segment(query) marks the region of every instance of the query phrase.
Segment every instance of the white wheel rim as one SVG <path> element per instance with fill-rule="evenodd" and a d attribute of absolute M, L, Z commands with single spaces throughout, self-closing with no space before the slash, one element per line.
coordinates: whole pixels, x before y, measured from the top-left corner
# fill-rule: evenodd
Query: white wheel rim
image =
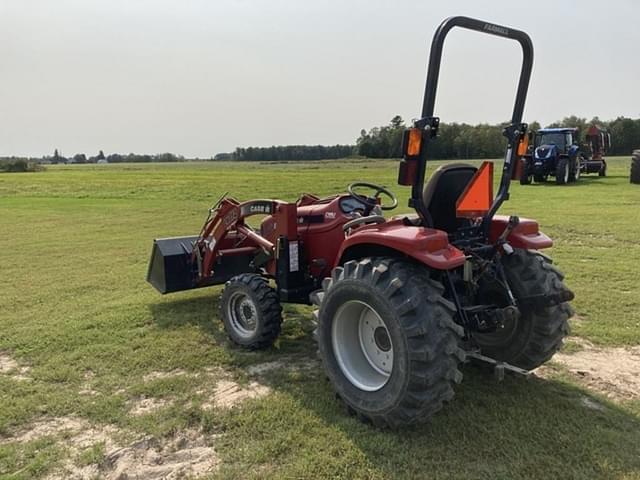
<path fill-rule="evenodd" d="M 232 294 L 227 304 L 227 312 L 231 328 L 242 338 L 249 338 L 253 336 L 257 329 L 257 324 L 258 316 L 256 306 L 249 296 L 239 291 Z"/>
<path fill-rule="evenodd" d="M 387 383 L 392 372 L 394 358 L 393 353 L 393 346 L 385 323 L 374 309 L 364 302 L 354 300 L 345 303 L 339 308 L 334 316 L 332 326 L 332 345 L 337 364 L 344 375 L 354 386 L 365 391 L 378 391 Z"/>
<path fill-rule="evenodd" d="M 564 183 L 567 183 L 569 178 L 569 164 L 568 161 L 565 165 L 564 179 Z"/>

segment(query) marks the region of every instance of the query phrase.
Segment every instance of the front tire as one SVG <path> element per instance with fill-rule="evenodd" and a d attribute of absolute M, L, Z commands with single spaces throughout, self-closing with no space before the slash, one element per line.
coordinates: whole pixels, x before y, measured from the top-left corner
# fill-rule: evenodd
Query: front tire
<path fill-rule="evenodd" d="M 312 301 L 320 308 L 315 312 L 318 322 L 316 333 L 320 356 L 327 375 L 340 399 L 345 402 L 349 410 L 360 418 L 379 426 L 397 427 L 425 421 L 442 408 L 444 402 L 452 400 L 454 394 L 453 385 L 461 381 L 462 375 L 457 366 L 466 358 L 457 344 L 464 330 L 454 322 L 455 307 L 442 296 L 444 289 L 440 283 L 430 279 L 426 270 L 403 260 L 386 258 L 376 259 L 367 258 L 359 261 L 351 261 L 333 270 L 332 277 L 323 281 L 323 290 L 312 294 Z"/>
<path fill-rule="evenodd" d="M 503 265 L 510 287 L 519 304 L 520 317 L 511 321 L 495 332 L 474 335 L 474 339 L 480 347 L 483 354 L 528 370 L 536 368 L 550 359 L 561 347 L 564 339 L 570 332 L 568 320 L 574 313 L 568 302 L 573 296 L 572 292 L 564 285 L 562 273 L 553 266 L 550 259 L 537 252 L 517 249 L 513 254 L 503 258 Z"/>
<path fill-rule="evenodd" d="M 570 168 L 569 163 L 567 158 L 559 158 L 557 162 L 555 176 L 556 184 L 561 185 L 568 184 L 570 177 Z"/>
<path fill-rule="evenodd" d="M 547 178 L 545 175 L 541 174 L 537 174 L 533 176 L 536 183 L 545 183 L 547 179 Z"/>
<path fill-rule="evenodd" d="M 282 310 L 276 291 L 269 286 L 266 279 L 256 274 L 241 274 L 231 279 L 226 283 L 220 302 L 222 316 L 225 329 L 231 341 L 240 346 L 250 349 L 263 349 L 271 346 L 277 338 L 280 332 L 282 320 L 281 314 Z"/>

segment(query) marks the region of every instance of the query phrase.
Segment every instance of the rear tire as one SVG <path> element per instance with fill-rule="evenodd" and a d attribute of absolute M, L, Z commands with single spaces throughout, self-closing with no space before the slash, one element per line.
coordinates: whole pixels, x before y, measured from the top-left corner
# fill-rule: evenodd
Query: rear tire
<path fill-rule="evenodd" d="M 559 158 L 557 162 L 556 168 L 556 172 L 555 176 L 556 184 L 561 185 L 567 184 L 570 178 L 570 172 L 569 163 L 567 158 Z"/>
<path fill-rule="evenodd" d="M 640 150 L 636 150 L 633 152 L 630 171 L 630 182 L 634 184 L 640 184 Z"/>
<path fill-rule="evenodd" d="M 528 160 L 523 158 L 521 161 L 522 163 L 522 170 L 520 178 L 520 184 L 523 185 L 527 185 L 531 184 L 532 180 L 532 174 L 526 174 L 529 169 L 529 162 Z"/>
<path fill-rule="evenodd" d="M 316 333 L 320 356 L 327 375 L 340 399 L 344 401 L 350 411 L 361 419 L 379 426 L 397 427 L 426 421 L 454 396 L 453 386 L 463 378 L 458 366 L 465 358 L 464 351 L 457 346 L 464 329 L 454 322 L 455 307 L 443 297 L 444 288 L 440 283 L 430 279 L 425 269 L 399 259 L 366 259 L 348 262 L 342 267 L 336 267 L 329 278 L 323 282 L 323 290 L 313 293 L 312 300 L 319 308 L 314 314 L 318 321 Z"/>
<path fill-rule="evenodd" d="M 225 329 L 232 342 L 248 349 L 260 349 L 270 347 L 277 338 L 280 332 L 282 320 L 281 314 L 282 310 L 276 291 L 268 285 L 267 280 L 256 274 L 241 274 L 231 279 L 226 283 L 220 302 L 221 312 Z"/>
<path fill-rule="evenodd" d="M 570 180 L 573 182 L 577 182 L 579 180 L 581 173 L 580 161 L 580 157 L 576 155 L 575 162 L 575 166 L 574 164 L 572 175 Z"/>
<path fill-rule="evenodd" d="M 574 313 L 567 301 L 574 296 L 563 283 L 563 274 L 553 266 L 551 260 L 537 252 L 517 249 L 513 254 L 503 258 L 503 264 L 510 287 L 519 304 L 520 318 L 496 332 L 473 335 L 476 342 L 480 347 L 483 354 L 528 370 L 536 368 L 550 359 L 561 347 L 564 339 L 570 332 L 568 320 Z"/>
<path fill-rule="evenodd" d="M 600 177 L 604 177 L 606 176 L 607 166 L 603 159 L 601 168 L 599 169 L 598 174 Z"/>

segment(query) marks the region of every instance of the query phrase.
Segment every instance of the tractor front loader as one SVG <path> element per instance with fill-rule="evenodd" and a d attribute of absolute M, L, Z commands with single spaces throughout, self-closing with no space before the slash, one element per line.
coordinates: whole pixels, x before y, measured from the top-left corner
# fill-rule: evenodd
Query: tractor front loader
<path fill-rule="evenodd" d="M 323 198 L 303 193 L 297 201 L 255 200 L 242 203 L 225 196 L 212 208 L 199 236 L 155 240 L 147 279 L 163 293 L 225 283 L 220 305 L 224 326 L 232 342 L 248 348 L 264 348 L 276 341 L 282 320 L 281 302 L 314 304 L 318 350 L 327 377 L 350 412 L 375 425 L 396 427 L 427 420 L 454 396 L 454 386 L 462 380 L 460 365 L 468 359 L 485 360 L 503 370 L 526 372 L 546 362 L 559 349 L 567 333 L 573 293 L 564 286 L 563 276 L 541 250 L 553 245 L 534 220 L 496 215 L 499 208 L 509 197 L 509 186 L 520 157 L 527 152 L 527 126 L 522 117 L 533 61 L 533 47 L 526 32 L 466 17 L 451 17 L 439 25 L 432 42 L 421 118 L 405 131 L 398 183 L 412 188 L 409 203 L 416 213 L 386 218 L 382 214 L 398 205 L 394 193 L 382 186 L 361 182 L 349 184 L 346 192 Z M 493 195 L 493 163 L 485 162 L 480 166 L 457 163 L 440 166 L 424 185 L 429 144 L 438 134 L 439 121 L 434 109 L 444 39 L 454 26 L 517 41 L 522 47 L 523 59 L 511 123 L 505 130 L 506 150 L 498 191 Z M 244 221 L 251 215 L 263 216 L 259 228 L 253 228 Z"/>

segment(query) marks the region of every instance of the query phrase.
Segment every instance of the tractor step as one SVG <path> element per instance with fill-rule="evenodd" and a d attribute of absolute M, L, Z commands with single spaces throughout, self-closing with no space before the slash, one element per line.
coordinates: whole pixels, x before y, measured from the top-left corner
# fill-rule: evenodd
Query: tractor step
<path fill-rule="evenodd" d="M 476 351 L 466 351 L 466 358 L 468 359 L 478 361 L 493 366 L 494 370 L 494 374 L 497 380 L 500 381 L 504 380 L 505 371 L 507 371 L 521 375 L 527 378 L 531 375 L 531 372 L 513 365 L 483 355 Z"/>

